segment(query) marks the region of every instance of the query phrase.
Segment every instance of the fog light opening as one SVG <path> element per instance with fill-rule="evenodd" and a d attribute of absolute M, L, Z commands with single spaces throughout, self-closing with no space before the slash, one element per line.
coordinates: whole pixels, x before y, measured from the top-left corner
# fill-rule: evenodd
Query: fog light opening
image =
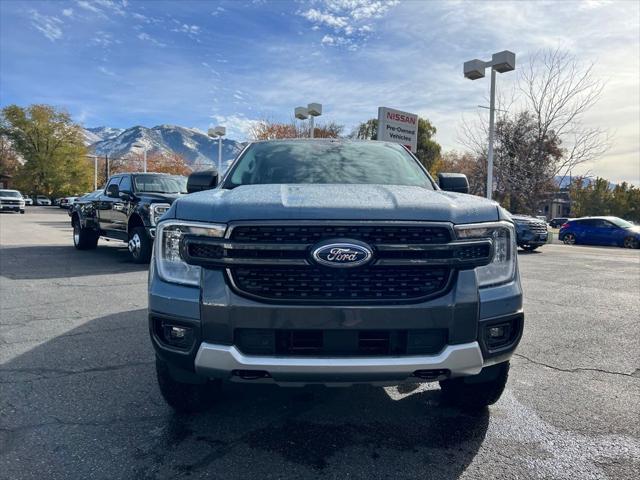
<path fill-rule="evenodd" d="M 194 339 L 194 333 L 192 328 L 185 326 L 162 322 L 161 328 L 159 333 L 162 341 L 168 345 L 183 349 L 187 349 L 192 346 Z"/>
<path fill-rule="evenodd" d="M 512 342 L 514 331 L 510 322 L 506 322 L 504 323 L 496 324 L 487 326 L 485 330 L 485 335 L 487 346 L 490 349 L 500 348 Z"/>
<path fill-rule="evenodd" d="M 171 339 L 176 340 L 182 340 L 186 337 L 187 329 L 183 327 L 171 326 L 170 328 L 169 335 Z"/>

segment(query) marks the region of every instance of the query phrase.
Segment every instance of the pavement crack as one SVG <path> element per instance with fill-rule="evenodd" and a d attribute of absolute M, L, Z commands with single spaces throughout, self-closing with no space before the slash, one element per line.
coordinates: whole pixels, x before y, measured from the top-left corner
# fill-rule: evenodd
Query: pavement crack
<path fill-rule="evenodd" d="M 635 378 L 639 378 L 640 374 L 638 373 L 640 369 L 636 369 L 634 372 L 630 373 L 619 372 L 611 371 L 603 369 L 583 367 L 570 368 L 563 368 L 555 366 L 542 362 L 534 360 L 526 356 L 521 354 L 515 353 L 514 356 L 521 358 L 527 361 L 536 365 L 542 366 L 553 370 L 562 372 L 567 373 L 576 373 L 586 371 L 606 374 L 620 376 Z"/>

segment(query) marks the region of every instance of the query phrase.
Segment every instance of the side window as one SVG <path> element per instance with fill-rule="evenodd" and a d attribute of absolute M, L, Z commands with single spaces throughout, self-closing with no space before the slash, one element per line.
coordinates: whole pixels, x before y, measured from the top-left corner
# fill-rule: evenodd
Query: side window
<path fill-rule="evenodd" d="M 117 177 L 112 177 L 105 188 L 105 194 L 107 191 L 109 186 L 115 184 L 119 184 L 121 177 L 119 176 L 115 176 Z"/>
<path fill-rule="evenodd" d="M 119 188 L 120 191 L 132 192 L 132 186 L 131 179 L 130 175 L 124 175 L 120 183 Z"/>
<path fill-rule="evenodd" d="M 106 195 L 107 195 L 108 189 L 110 185 L 118 185 L 121 179 L 121 176 L 115 176 L 110 179 L 105 187 L 103 194 Z"/>

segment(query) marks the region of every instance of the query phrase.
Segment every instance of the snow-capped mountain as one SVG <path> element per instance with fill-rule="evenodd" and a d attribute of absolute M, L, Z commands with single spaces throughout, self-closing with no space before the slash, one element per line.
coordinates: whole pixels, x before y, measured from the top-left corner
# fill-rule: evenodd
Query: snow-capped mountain
<path fill-rule="evenodd" d="M 115 137 L 122 133 L 125 130 L 121 128 L 101 127 L 96 127 L 94 128 L 87 128 L 83 129 L 83 134 L 85 139 L 85 143 L 87 146 L 92 145 L 103 140 L 107 140 Z"/>
<path fill-rule="evenodd" d="M 149 153 L 174 153 L 184 157 L 191 166 L 198 169 L 217 163 L 218 149 L 218 140 L 210 138 L 202 131 L 171 125 L 162 125 L 151 128 L 137 126 L 122 130 L 105 127 L 90 128 L 85 131 L 101 138 L 90 144 L 90 148 L 98 155 L 108 155 L 112 158 L 121 157 L 133 152 L 140 152 L 139 148 L 132 146 L 138 143 L 144 145 Z M 223 139 L 222 155 L 224 167 L 231 162 L 243 147 L 241 143 L 229 139 Z"/>

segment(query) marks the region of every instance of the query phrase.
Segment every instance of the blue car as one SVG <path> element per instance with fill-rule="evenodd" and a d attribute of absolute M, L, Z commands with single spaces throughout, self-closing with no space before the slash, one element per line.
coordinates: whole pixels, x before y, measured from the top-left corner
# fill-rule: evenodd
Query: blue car
<path fill-rule="evenodd" d="M 639 248 L 640 244 L 640 227 L 618 217 L 605 216 L 601 217 L 587 217 L 570 220 L 566 223 L 562 225 L 559 234 L 559 239 L 566 244 L 586 244 L 597 245 L 618 246 L 628 248 Z"/>

